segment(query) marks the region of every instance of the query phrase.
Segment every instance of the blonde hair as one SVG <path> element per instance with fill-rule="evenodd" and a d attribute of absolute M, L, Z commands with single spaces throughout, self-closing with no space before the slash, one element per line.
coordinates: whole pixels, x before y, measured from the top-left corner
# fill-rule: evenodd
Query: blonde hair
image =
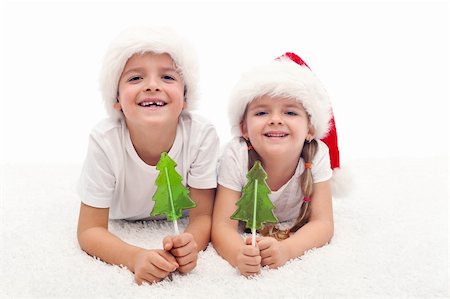
<path fill-rule="evenodd" d="M 303 193 L 304 198 L 308 198 L 311 199 L 314 189 L 314 183 L 312 173 L 310 167 L 306 168 L 306 166 L 300 178 L 300 183 L 301 189 Z M 303 203 L 300 209 L 299 215 L 295 224 L 291 229 L 292 233 L 296 231 L 306 224 L 309 220 L 310 214 L 310 201 L 308 200 Z M 309 142 L 305 142 L 302 151 L 301 156 L 306 164 L 311 162 L 317 151 L 318 147 L 318 143 L 316 139 L 313 139 Z"/>

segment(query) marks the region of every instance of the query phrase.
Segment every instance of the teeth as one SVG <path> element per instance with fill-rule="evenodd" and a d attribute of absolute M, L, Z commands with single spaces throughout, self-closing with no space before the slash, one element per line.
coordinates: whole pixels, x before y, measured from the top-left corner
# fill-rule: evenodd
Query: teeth
<path fill-rule="evenodd" d="M 267 134 L 266 135 L 266 136 L 271 137 L 283 137 L 287 135 L 283 133 L 269 133 Z"/>
<path fill-rule="evenodd" d="M 139 104 L 144 107 L 153 106 L 157 106 L 161 107 L 165 105 L 165 103 L 161 101 L 155 102 L 152 101 L 148 102 L 143 102 Z"/>

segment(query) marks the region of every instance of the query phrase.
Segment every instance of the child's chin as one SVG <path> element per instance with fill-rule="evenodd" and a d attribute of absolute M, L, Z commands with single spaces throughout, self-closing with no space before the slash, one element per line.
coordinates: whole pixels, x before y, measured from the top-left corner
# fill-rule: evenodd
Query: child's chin
<path fill-rule="evenodd" d="M 288 155 L 292 155 L 293 151 L 291 146 L 282 145 L 276 144 L 275 145 L 271 144 L 272 145 L 264 146 L 264 148 L 260 150 L 263 151 L 267 153 L 268 155 L 273 156 Z"/>
<path fill-rule="evenodd" d="M 167 117 L 163 115 L 159 115 L 155 114 L 156 115 L 147 115 L 142 118 L 142 123 L 144 123 L 148 125 L 158 125 L 163 124 L 168 122 L 168 117 Z"/>
<path fill-rule="evenodd" d="M 153 115 L 148 115 L 144 117 L 144 122 L 150 125 L 167 125 L 176 124 L 178 123 L 179 115 L 175 115 L 170 113 L 161 113 Z"/>

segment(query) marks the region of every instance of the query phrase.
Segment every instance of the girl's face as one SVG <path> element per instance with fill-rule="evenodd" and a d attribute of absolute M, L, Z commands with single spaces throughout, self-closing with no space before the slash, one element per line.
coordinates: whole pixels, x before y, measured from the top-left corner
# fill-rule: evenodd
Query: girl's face
<path fill-rule="evenodd" d="M 244 120 L 241 124 L 241 128 L 244 138 L 249 139 L 254 149 L 264 160 L 275 156 L 284 155 L 287 157 L 299 157 L 305 140 L 313 138 L 313 131 L 310 125 L 309 118 L 302 104 L 292 99 L 281 97 L 271 97 L 266 95 L 254 100 L 248 105 Z"/>
<path fill-rule="evenodd" d="M 127 121 L 127 125 L 166 124 L 171 122 L 176 123 L 181 112 L 185 108 L 184 93 L 184 82 L 180 74 L 176 71 L 176 67 L 171 57 L 167 54 L 158 54 L 146 53 L 146 54 L 134 54 L 127 62 L 119 80 L 118 93 L 118 102 L 115 106 L 116 109 L 122 109 Z"/>

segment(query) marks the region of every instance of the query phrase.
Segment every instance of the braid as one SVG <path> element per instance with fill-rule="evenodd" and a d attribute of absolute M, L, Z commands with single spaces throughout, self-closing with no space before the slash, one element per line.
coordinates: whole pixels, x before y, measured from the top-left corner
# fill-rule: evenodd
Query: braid
<path fill-rule="evenodd" d="M 253 148 L 249 140 L 244 139 L 246 138 L 240 137 L 246 142 L 248 149 L 248 171 L 251 169 L 256 161 L 261 161 L 261 157 L 258 154 Z"/>
<path fill-rule="evenodd" d="M 310 167 L 306 167 L 300 178 L 300 185 L 305 198 L 311 198 L 313 191 L 313 179 Z M 310 201 L 305 201 L 302 205 L 296 223 L 292 228 L 291 231 L 294 232 L 296 231 L 308 222 L 310 215 Z M 315 155 L 317 151 L 318 147 L 318 142 L 314 139 L 310 142 L 305 142 L 302 151 L 301 156 L 305 163 L 311 163 L 312 159 Z"/>

